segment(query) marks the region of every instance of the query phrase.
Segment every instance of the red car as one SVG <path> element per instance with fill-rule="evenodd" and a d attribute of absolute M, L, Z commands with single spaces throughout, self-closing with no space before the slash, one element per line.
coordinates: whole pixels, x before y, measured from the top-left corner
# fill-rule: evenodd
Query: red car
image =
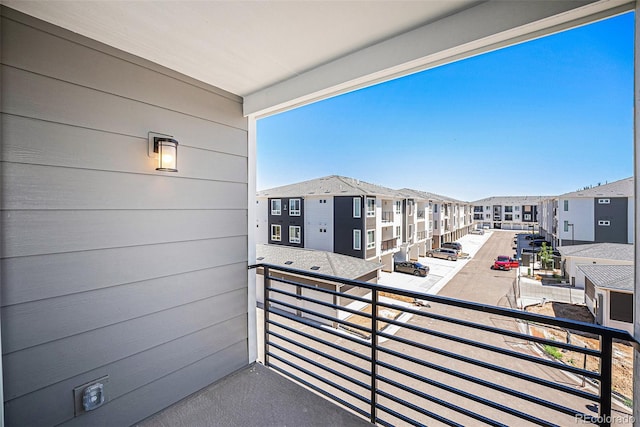
<path fill-rule="evenodd" d="M 510 257 L 506 256 L 498 256 L 491 267 L 491 269 L 498 270 L 503 270 L 508 271 L 512 268 L 519 268 L 519 261 Z"/>

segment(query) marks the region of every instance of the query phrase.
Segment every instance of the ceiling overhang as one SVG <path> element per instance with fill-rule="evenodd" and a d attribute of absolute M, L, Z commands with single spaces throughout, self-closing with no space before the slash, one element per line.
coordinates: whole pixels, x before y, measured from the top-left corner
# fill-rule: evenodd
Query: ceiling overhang
<path fill-rule="evenodd" d="M 401 0 L 359 1 L 164 1 L 0 0 L 4 5 L 105 44 L 156 63 L 205 83 L 243 97 L 245 116 L 261 117 L 395 78 L 618 14 L 633 9 L 634 0 L 522 0 L 500 1 L 454 0 L 405 1 Z"/>

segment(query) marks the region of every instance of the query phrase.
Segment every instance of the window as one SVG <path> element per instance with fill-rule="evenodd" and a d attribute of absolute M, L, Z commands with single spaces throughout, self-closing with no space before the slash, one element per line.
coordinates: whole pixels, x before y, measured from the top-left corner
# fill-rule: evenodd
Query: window
<path fill-rule="evenodd" d="M 367 198 L 366 200 L 367 204 L 367 217 L 371 217 L 375 216 L 375 203 L 376 203 L 375 199 L 371 198 Z"/>
<path fill-rule="evenodd" d="M 361 230 L 357 229 L 353 229 L 353 249 L 356 250 L 361 250 Z"/>
<path fill-rule="evenodd" d="M 433 207 L 433 212 L 436 213 L 438 212 L 438 204 L 435 204 Z"/>
<path fill-rule="evenodd" d="M 563 203 L 563 209 L 564 211 L 568 211 L 569 209 L 569 202 L 568 200 L 564 200 Z"/>
<path fill-rule="evenodd" d="M 395 238 L 396 237 L 400 237 L 401 233 L 401 226 L 396 226 Z"/>
<path fill-rule="evenodd" d="M 505 214 L 504 220 L 507 221 L 512 221 L 513 219 L 513 214 Z"/>
<path fill-rule="evenodd" d="M 515 214 L 515 219 L 520 219 L 520 215 L 519 214 Z"/>
<path fill-rule="evenodd" d="M 292 216 L 300 216 L 301 203 L 301 199 L 290 199 L 289 202 L 289 215 Z"/>
<path fill-rule="evenodd" d="M 301 241 L 301 227 L 299 226 L 290 226 L 289 229 L 289 242 L 292 243 L 300 243 Z"/>
<path fill-rule="evenodd" d="M 401 214 L 402 212 L 402 202 L 400 201 L 395 201 L 395 213 L 397 214 Z"/>
<path fill-rule="evenodd" d="M 274 241 L 281 241 L 281 225 L 271 225 L 271 240 Z"/>
<path fill-rule="evenodd" d="M 606 198 L 608 199 L 598 199 L 598 204 L 610 204 L 610 199 Z"/>
<path fill-rule="evenodd" d="M 274 215 L 281 215 L 281 200 L 279 199 L 272 199 L 271 202 L 271 214 Z"/>
<path fill-rule="evenodd" d="M 524 215 L 524 220 L 529 221 L 531 221 L 531 214 L 527 214 L 529 213 L 525 214 Z"/>
<path fill-rule="evenodd" d="M 520 209 L 520 207 L 519 206 L 515 206 L 514 209 L 515 211 L 519 211 Z"/>
<path fill-rule="evenodd" d="M 608 220 L 599 220 L 598 223 L 599 226 L 610 226 L 610 221 Z"/>
<path fill-rule="evenodd" d="M 569 224 L 568 220 L 565 220 L 563 225 L 564 227 L 564 231 L 566 232 L 570 231 L 567 229 L 569 228 Z"/>
<path fill-rule="evenodd" d="M 368 230 L 367 233 L 367 249 L 375 248 L 375 231 L 373 230 Z"/>
<path fill-rule="evenodd" d="M 505 206 L 505 207 L 504 211 L 509 213 L 513 212 L 513 207 L 511 206 Z"/>
<path fill-rule="evenodd" d="M 622 322 L 633 323 L 633 316 L 634 312 L 633 307 L 633 295 L 634 294 L 610 291 L 610 316 L 611 320 L 622 321 Z"/>
<path fill-rule="evenodd" d="M 353 200 L 353 217 L 356 218 L 360 218 L 361 216 L 361 209 L 360 198 L 358 197 L 354 197 Z"/>

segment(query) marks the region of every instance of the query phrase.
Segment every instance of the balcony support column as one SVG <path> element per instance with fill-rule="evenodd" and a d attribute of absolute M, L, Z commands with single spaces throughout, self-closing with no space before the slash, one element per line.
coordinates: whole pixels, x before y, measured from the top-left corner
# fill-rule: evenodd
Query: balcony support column
<path fill-rule="evenodd" d="M 640 2 L 636 2 L 635 19 L 635 32 L 634 49 L 635 53 L 634 66 L 634 93 L 633 97 L 634 107 L 634 201 L 635 205 L 634 210 L 634 242 L 636 246 L 640 240 L 640 211 L 638 203 L 640 180 L 640 108 L 639 102 L 640 78 L 640 26 L 638 18 L 640 11 Z M 640 339 L 640 316 L 636 314 L 640 312 L 640 251 L 636 249 L 635 253 L 634 296 L 634 300 L 633 304 L 634 308 L 634 337 L 637 343 Z M 634 351 L 634 382 L 633 386 L 635 391 L 633 399 L 633 414 L 636 421 L 634 425 L 640 425 L 640 389 L 640 351 L 637 345 Z"/>

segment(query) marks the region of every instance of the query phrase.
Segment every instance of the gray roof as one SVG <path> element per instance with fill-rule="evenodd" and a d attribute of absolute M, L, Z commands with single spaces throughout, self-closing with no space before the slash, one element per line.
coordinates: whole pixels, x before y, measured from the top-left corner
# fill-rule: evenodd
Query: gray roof
<path fill-rule="evenodd" d="M 382 268 L 382 264 L 353 257 L 325 251 L 291 247 L 278 245 L 257 244 L 256 251 L 257 262 L 279 265 L 296 269 L 308 271 L 350 279 L 354 280 Z M 319 267 L 319 269 L 311 270 L 311 267 Z M 291 264 L 284 263 L 292 260 Z"/>
<path fill-rule="evenodd" d="M 543 200 L 547 199 L 551 196 L 492 196 L 472 202 L 472 205 L 478 206 L 495 205 L 536 205 Z"/>
<path fill-rule="evenodd" d="M 446 196 L 424 191 L 406 188 L 404 188 L 398 191 L 409 198 L 415 198 L 429 200 L 438 201 L 442 201 L 456 203 L 467 204 L 468 202 L 463 201 L 459 200 Z"/>
<path fill-rule="evenodd" d="M 313 195 L 352 196 L 366 195 L 377 196 L 387 196 L 399 198 L 405 198 L 398 190 L 393 189 L 352 178 L 334 175 L 324 177 L 283 186 L 257 192 L 258 197 L 297 197 Z"/>
<path fill-rule="evenodd" d="M 590 188 L 560 195 L 561 198 L 576 198 L 583 197 L 587 198 L 604 197 L 633 197 L 634 193 L 634 177 L 628 178 L 602 185 L 597 186 Z"/>
<path fill-rule="evenodd" d="M 563 257 L 569 256 L 589 258 L 605 259 L 634 262 L 634 244 L 606 243 L 594 243 L 590 244 L 567 246 L 561 246 L 557 248 Z"/>
<path fill-rule="evenodd" d="M 599 287 L 616 290 L 634 291 L 634 265 L 613 265 L 591 264 L 589 265 L 578 265 L 578 267 L 593 284 Z"/>

